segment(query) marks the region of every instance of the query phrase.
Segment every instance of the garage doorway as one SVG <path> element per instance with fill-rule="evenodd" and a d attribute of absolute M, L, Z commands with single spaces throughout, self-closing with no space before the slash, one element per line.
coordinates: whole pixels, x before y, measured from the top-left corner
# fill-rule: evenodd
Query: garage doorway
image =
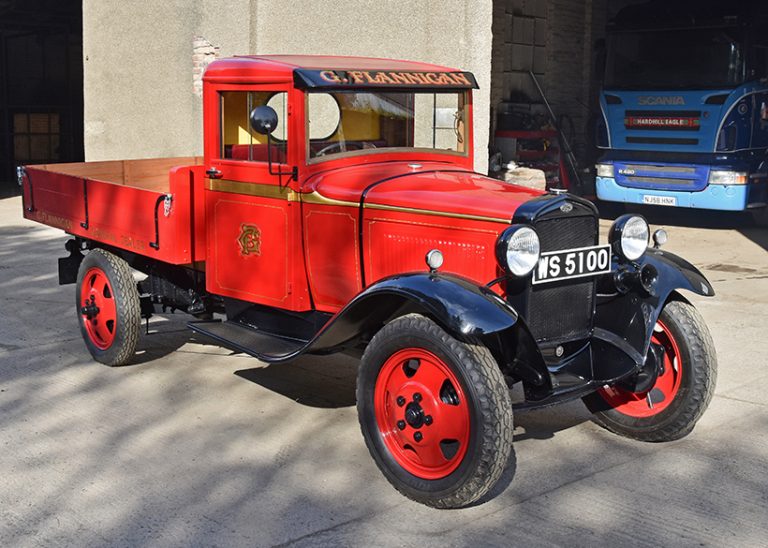
<path fill-rule="evenodd" d="M 0 197 L 19 193 L 15 173 L 17 165 L 83 161 L 83 81 L 82 58 L 82 8 L 80 0 L 0 0 Z"/>

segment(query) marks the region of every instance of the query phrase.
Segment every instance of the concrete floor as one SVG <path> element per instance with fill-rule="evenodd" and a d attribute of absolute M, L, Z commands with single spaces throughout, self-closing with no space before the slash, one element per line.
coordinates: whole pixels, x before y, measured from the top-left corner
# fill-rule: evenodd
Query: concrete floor
<path fill-rule="evenodd" d="M 667 249 L 680 253 L 703 269 L 719 293 L 714 299 L 693 298 L 713 332 L 720 363 L 718 385 L 712 405 L 690 437 L 670 444 L 644 444 L 623 439 L 594 426 L 580 402 L 516 416 L 514 478 L 508 473 L 502 489 L 488 503 L 465 510 L 437 511 L 408 501 L 391 488 L 370 459 L 359 432 L 354 405 L 355 361 L 341 357 L 307 358 L 293 365 L 268 366 L 198 340 L 184 328 L 184 315 L 153 317 L 150 335 L 141 339 L 137 365 L 113 369 L 92 362 L 82 342 L 76 323 L 73 286 L 57 286 L 56 258 L 63 255 L 63 233 L 22 220 L 19 198 L 0 200 L 0 525 L 0 546 L 370 546 L 598 546 L 766 546 L 768 539 L 768 410 L 762 395 L 768 382 L 768 231 L 748 227 L 740 218 L 686 213 L 667 226 L 671 236 Z"/>

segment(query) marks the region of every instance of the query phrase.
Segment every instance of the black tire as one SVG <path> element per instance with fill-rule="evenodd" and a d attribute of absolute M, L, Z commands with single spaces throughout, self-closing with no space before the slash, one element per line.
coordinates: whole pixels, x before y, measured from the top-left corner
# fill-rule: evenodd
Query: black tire
<path fill-rule="evenodd" d="M 768 227 L 768 207 L 764 207 L 756 209 L 750 211 L 754 224 L 759 227 Z"/>
<path fill-rule="evenodd" d="M 648 405 L 648 416 L 639 416 L 626 407 L 627 412 L 621 412 L 622 406 L 615 406 L 616 400 L 611 400 L 611 395 L 617 393 L 600 390 L 584 398 L 584 402 L 592 413 L 594 422 L 612 432 L 637 440 L 651 442 L 665 442 L 679 439 L 690 433 L 710 403 L 715 389 L 717 370 L 716 352 L 710 333 L 698 311 L 690 304 L 680 301 L 670 301 L 665 305 L 659 318 L 663 336 L 673 340 L 679 353 L 676 370 L 671 371 L 681 377 L 672 385 L 677 387 L 667 404 L 663 401 L 654 408 Z M 659 387 L 662 380 L 660 376 L 653 388 L 638 397 L 648 397 L 653 404 L 653 391 Z"/>
<path fill-rule="evenodd" d="M 95 360 L 108 366 L 118 366 L 127 364 L 134 356 L 139 336 L 141 321 L 141 312 L 138 290 L 129 265 L 122 259 L 113 254 L 101 249 L 94 249 L 85 256 L 79 267 L 76 294 L 76 307 L 80 329 L 87 348 Z"/>
<path fill-rule="evenodd" d="M 490 351 L 476 340 L 460 341 L 452 337 L 432 321 L 416 313 L 394 319 L 374 336 L 363 355 L 357 381 L 357 405 L 360 424 L 366 444 L 374 460 L 388 481 L 400 492 L 411 499 L 436 508 L 455 508 L 469 505 L 484 496 L 499 480 L 512 455 L 513 417 L 509 392 L 497 364 Z M 444 473 L 437 466 L 423 473 L 412 469 L 421 465 L 409 452 L 407 443 L 402 450 L 391 434 L 385 443 L 380 421 L 388 433 L 398 435 L 387 420 L 389 410 L 396 419 L 402 412 L 404 421 L 396 423 L 404 439 L 416 439 L 417 432 L 423 433 L 425 446 L 429 446 L 434 454 L 438 446 L 447 467 Z M 396 387 L 400 368 L 411 367 L 412 362 L 416 368 L 402 388 L 410 403 L 395 399 L 394 391 L 383 388 L 377 393 L 377 382 L 381 388 L 389 377 Z M 457 430 L 457 438 L 466 437 L 465 444 L 441 438 L 446 430 Z M 412 416 L 418 415 L 421 404 L 430 421 L 420 426 Z M 379 405 L 377 418 L 377 395 L 386 394 L 385 401 L 398 401 L 389 405 Z M 449 413 L 466 413 L 467 421 L 455 421 Z M 414 441 L 413 453 L 421 458 L 422 448 Z M 411 355 L 428 356 L 423 360 L 400 359 Z M 441 379 L 442 374 L 446 379 L 438 390 L 431 390 Z M 431 408 L 435 415 L 434 424 L 429 414 Z M 394 452 L 387 443 L 396 445 Z M 436 477 L 427 478 L 433 471 Z"/>

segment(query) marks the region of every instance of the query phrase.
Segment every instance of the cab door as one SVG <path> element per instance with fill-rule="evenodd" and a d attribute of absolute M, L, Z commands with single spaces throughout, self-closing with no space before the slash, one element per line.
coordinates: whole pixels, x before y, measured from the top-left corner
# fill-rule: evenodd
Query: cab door
<path fill-rule="evenodd" d="M 300 208 L 291 172 L 295 162 L 291 130 L 290 87 L 271 85 L 267 86 L 225 86 L 212 91 L 213 96 L 206 97 L 207 118 L 206 122 L 207 150 L 206 206 L 208 257 L 206 268 L 206 288 L 213 293 L 246 301 L 293 310 L 307 310 L 309 303 L 301 252 Z M 249 119 L 252 109 L 265 105 L 271 106 L 278 113 L 278 123 L 268 144 L 267 137 L 252 130 Z"/>

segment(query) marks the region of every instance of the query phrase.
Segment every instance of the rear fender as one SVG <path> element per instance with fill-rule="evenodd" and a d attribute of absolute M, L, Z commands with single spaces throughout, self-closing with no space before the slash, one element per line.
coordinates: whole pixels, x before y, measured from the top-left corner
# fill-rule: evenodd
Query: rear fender
<path fill-rule="evenodd" d="M 471 281 L 454 275 L 439 273 L 413 273 L 386 278 L 370 286 L 359 294 L 327 324 L 309 345 L 308 353 L 328 353 L 353 346 L 360 340 L 368 340 L 388 321 L 409 313 L 419 313 L 433 320 L 452 336 L 461 340 L 478 339 L 488 346 L 501 367 L 539 386 L 549 385 L 550 381 L 545 363 L 536 344 L 527 327 L 514 309 L 498 295 L 486 287 L 477 285 Z"/>
<path fill-rule="evenodd" d="M 657 271 L 657 278 L 652 291 L 648 292 L 639 287 L 631 287 L 624 293 L 618 292 L 614 295 L 599 297 L 595 317 L 595 337 L 620 348 L 635 361 L 636 367 L 642 366 L 649 347 L 654 327 L 665 304 L 672 299 L 682 298 L 678 291 L 685 290 L 704 296 L 713 296 L 715 292 L 711 284 L 697 268 L 677 255 L 657 249 L 649 249 L 639 262 L 639 267 L 651 266 Z M 612 378 L 611 360 L 595 360 L 595 378 Z"/>

